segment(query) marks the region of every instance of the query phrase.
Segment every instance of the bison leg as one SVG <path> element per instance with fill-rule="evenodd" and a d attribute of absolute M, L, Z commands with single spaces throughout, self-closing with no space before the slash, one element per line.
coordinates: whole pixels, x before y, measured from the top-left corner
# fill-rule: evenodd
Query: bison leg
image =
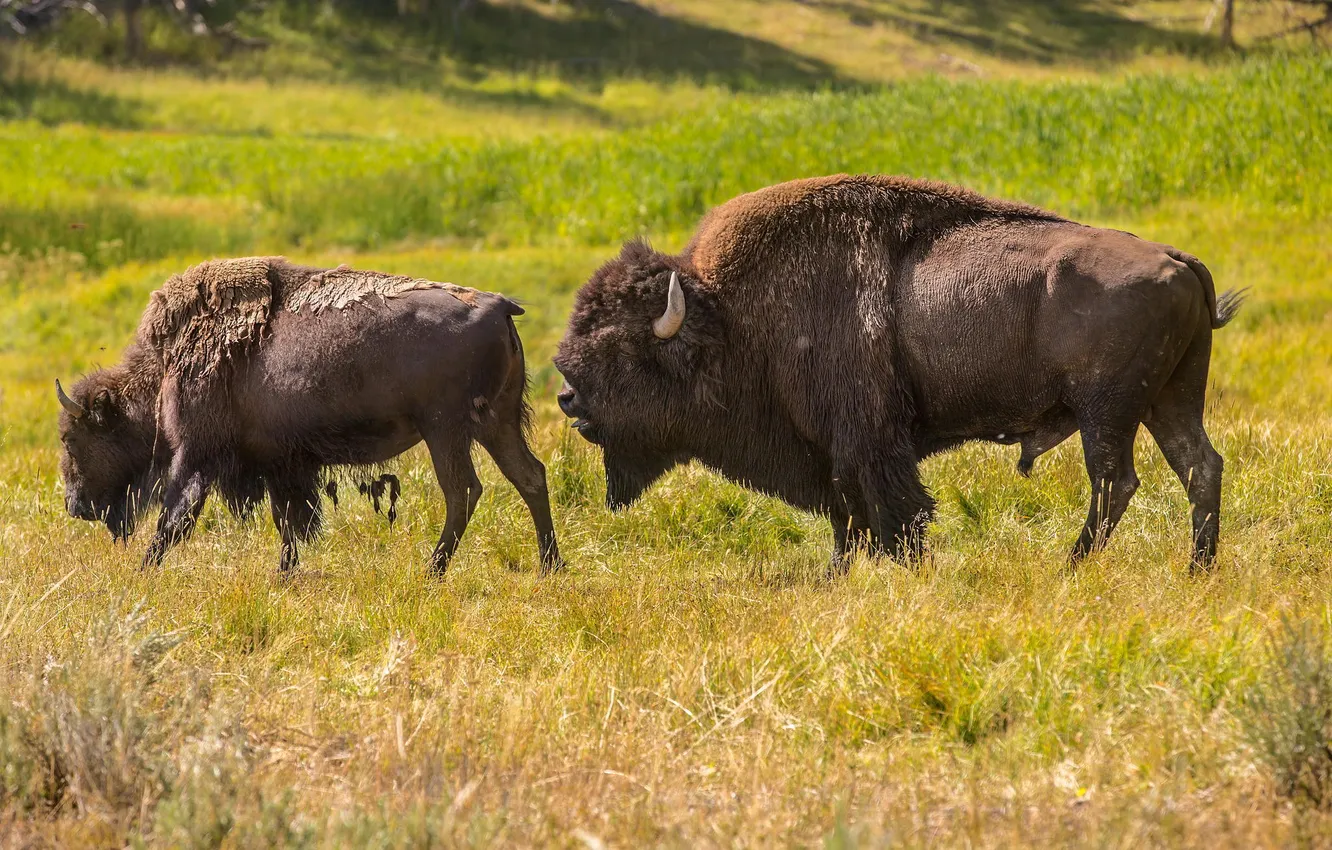
<path fill-rule="evenodd" d="M 1214 449 L 1204 428 L 1203 418 L 1210 346 L 1210 332 L 1205 340 L 1195 341 L 1154 401 L 1146 425 L 1167 461 L 1185 488 L 1192 509 L 1193 565 L 1195 569 L 1209 567 L 1215 558 L 1219 535 L 1223 459 Z"/>
<path fill-rule="evenodd" d="M 438 576 L 443 575 L 467 527 L 482 493 L 482 485 L 475 471 L 470 454 L 470 440 L 456 432 L 427 436 L 425 440 L 430 451 L 438 482 L 446 500 L 446 518 L 444 528 L 431 557 L 431 571 Z"/>
<path fill-rule="evenodd" d="M 829 578 L 843 578 L 849 571 L 853 558 L 857 552 L 865 552 L 871 555 L 883 554 L 882 550 L 873 539 L 870 529 L 865 525 L 862 518 L 845 512 L 833 512 L 829 517 L 834 539 L 834 546 L 829 571 Z"/>
<path fill-rule="evenodd" d="M 389 505 L 386 514 L 388 523 L 391 530 L 397 516 L 396 505 L 400 495 L 401 489 L 400 482 L 396 475 L 386 473 L 380 477 L 380 481 L 387 485 Z"/>
<path fill-rule="evenodd" d="M 1104 546 L 1122 516 L 1139 484 L 1133 461 L 1133 447 L 1137 426 L 1136 422 L 1130 428 L 1099 427 L 1093 426 L 1082 429 L 1085 460 L 1092 489 L 1090 507 L 1085 525 L 1070 554 L 1070 560 L 1076 562 Z"/>
<path fill-rule="evenodd" d="M 199 469 L 187 470 L 183 463 L 174 463 L 164 495 L 163 507 L 156 531 L 143 560 L 143 566 L 159 566 L 168 550 L 173 546 L 189 537 L 204 506 L 212 481 L 211 477 Z"/>
<path fill-rule="evenodd" d="M 833 534 L 833 550 L 829 570 L 829 578 L 843 578 L 849 571 L 858 540 L 850 515 L 843 512 L 834 512 L 828 517 Z"/>
<path fill-rule="evenodd" d="M 868 533 L 871 552 L 884 553 L 899 561 L 917 559 L 923 554 L 924 530 L 933 516 L 935 503 L 919 480 L 915 456 L 905 453 L 895 456 L 881 457 L 860 466 L 858 475 L 864 506 L 864 526 Z"/>
<path fill-rule="evenodd" d="M 299 471 L 286 470 L 278 474 L 267 476 L 272 519 L 281 539 L 281 551 L 279 570 L 283 573 L 290 573 L 298 564 L 298 542 L 308 541 L 317 531 L 320 523 L 320 515 L 317 482 L 317 471 Z"/>
<path fill-rule="evenodd" d="M 564 565 L 559 553 L 549 500 L 545 467 L 531 451 L 524 437 L 520 420 L 500 425 L 480 440 L 503 474 L 516 488 L 525 502 L 535 526 L 543 574 L 562 569 Z"/>

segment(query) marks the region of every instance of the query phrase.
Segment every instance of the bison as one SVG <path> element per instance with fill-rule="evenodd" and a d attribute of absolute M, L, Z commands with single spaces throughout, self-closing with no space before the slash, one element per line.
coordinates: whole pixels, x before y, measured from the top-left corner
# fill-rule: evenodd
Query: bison
<path fill-rule="evenodd" d="M 707 213 L 681 255 L 661 254 L 642 241 L 630 241 L 581 288 L 554 363 L 566 379 L 558 402 L 579 434 L 602 449 L 610 509 L 626 508 L 666 471 L 693 458 L 737 482 L 830 518 L 834 534 L 833 567 L 845 570 L 847 551 L 857 546 L 898 557 L 918 555 L 935 504 L 917 476 L 920 459 L 974 440 L 1021 445 L 1020 472 L 1028 474 L 1036 458 L 1080 430 L 1092 491 L 1087 520 L 1070 554 L 1075 562 L 1105 544 L 1139 483 L 1132 464 L 1135 433 L 1144 423 L 1187 491 L 1192 507 L 1193 563 L 1211 564 L 1218 542 L 1222 463 L 1204 431 L 1203 413 L 1212 337 L 1239 309 L 1240 293 L 1216 296 L 1211 275 L 1197 257 L 1126 233 L 1085 226 L 1030 206 L 995 200 L 951 186 L 896 177 L 839 175 L 784 183 L 735 198 Z"/>
<path fill-rule="evenodd" d="M 162 513 L 143 563 L 157 565 L 171 546 L 189 536 L 211 489 L 219 492 L 233 510 L 244 515 L 267 493 L 281 541 L 280 569 L 289 571 L 297 564 L 297 543 L 311 538 L 321 522 L 319 492 L 325 466 L 379 464 L 425 440 L 446 502 L 446 524 L 431 557 L 431 569 L 441 574 L 456 549 L 483 490 L 469 453 L 478 441 L 522 495 L 535 522 L 543 570 L 561 565 L 549 504 L 544 467 L 528 448 L 524 350 L 512 319 L 524 310 L 501 295 L 419 279 L 352 270 L 307 268 L 278 258 L 247 258 L 204 263 L 172 278 L 153 295 L 120 365 L 88 374 L 65 393 L 57 380 L 67 510 L 76 518 L 103 521 L 116 539 L 129 537 L 143 508 L 160 500 Z"/>

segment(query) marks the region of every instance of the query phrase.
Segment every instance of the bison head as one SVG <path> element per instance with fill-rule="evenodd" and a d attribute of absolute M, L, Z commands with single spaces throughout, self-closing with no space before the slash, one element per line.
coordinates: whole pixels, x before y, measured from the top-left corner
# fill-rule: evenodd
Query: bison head
<path fill-rule="evenodd" d="M 116 540 L 127 538 L 133 532 L 138 513 L 152 493 L 153 435 L 131 416 L 113 384 L 104 373 L 95 373 L 77 382 L 68 395 L 56 381 L 57 397 L 63 409 L 60 415 L 59 428 L 63 449 L 60 467 L 65 489 L 66 508 L 72 517 L 94 521 L 103 521 Z"/>
<path fill-rule="evenodd" d="M 663 473 L 693 456 L 692 440 L 702 419 L 716 409 L 715 393 L 723 337 L 721 321 L 710 297 L 685 261 L 653 251 L 644 241 L 628 242 L 619 256 L 598 270 L 578 293 L 570 321 L 554 362 L 566 381 L 558 400 L 564 413 L 575 420 L 572 426 L 587 440 L 601 447 L 607 480 L 607 504 L 614 510 L 628 506 Z"/>

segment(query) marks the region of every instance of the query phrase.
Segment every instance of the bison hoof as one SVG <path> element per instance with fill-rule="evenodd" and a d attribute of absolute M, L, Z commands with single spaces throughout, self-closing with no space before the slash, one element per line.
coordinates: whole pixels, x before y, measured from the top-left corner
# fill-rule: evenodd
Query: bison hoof
<path fill-rule="evenodd" d="M 150 544 L 141 562 L 141 568 L 146 569 L 160 567 L 164 559 L 167 547 L 165 542 L 155 538 Z"/>
<path fill-rule="evenodd" d="M 853 556 L 851 552 L 834 554 L 830 560 L 825 571 L 825 579 L 828 581 L 835 581 L 843 579 L 849 574 L 851 567 Z"/>
<path fill-rule="evenodd" d="M 299 561 L 298 552 L 295 546 L 288 545 L 284 545 L 281 554 L 279 564 L 279 573 L 284 576 L 288 576 L 292 574 L 297 566 Z"/>
<path fill-rule="evenodd" d="M 1205 576 L 1211 574 L 1215 565 L 1215 554 L 1203 554 L 1195 553 L 1191 559 L 1189 570 L 1191 576 Z"/>
<path fill-rule="evenodd" d="M 542 577 L 558 573 L 564 573 L 567 569 L 567 564 L 561 557 L 541 564 L 540 573 Z"/>

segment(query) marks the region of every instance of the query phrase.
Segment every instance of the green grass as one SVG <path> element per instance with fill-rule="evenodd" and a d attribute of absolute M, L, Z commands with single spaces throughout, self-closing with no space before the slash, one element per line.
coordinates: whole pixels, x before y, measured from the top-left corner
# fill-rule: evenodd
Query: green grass
<path fill-rule="evenodd" d="M 196 251 L 229 253 L 251 246 L 341 245 L 364 250 L 411 238 L 440 238 L 491 245 L 551 243 L 601 244 L 643 233 L 684 231 L 710 206 L 743 191 L 798 176 L 843 171 L 891 172 L 938 178 L 1084 215 L 1141 208 L 1175 196 L 1313 210 L 1328 204 L 1332 100 L 1332 62 L 1320 57 L 1256 61 L 1203 77 L 1144 76 L 1117 83 L 989 84 L 919 80 L 873 94 L 790 96 L 722 107 L 615 134 L 530 140 L 388 140 L 145 134 L 70 129 L 54 132 L 29 123 L 0 131 L 12 148 L 0 190 L 15 200 L 0 215 L 9 249 L 22 253 L 58 247 L 81 252 L 94 267 Z"/>
<path fill-rule="evenodd" d="M 560 61 L 601 31 L 568 4 L 531 6 L 557 23 L 509 37 L 487 17 L 469 37 L 551 65 L 486 69 L 451 54 L 387 78 L 389 29 L 367 32 L 364 62 L 337 80 L 314 48 L 347 50 L 334 26 L 295 35 L 268 21 L 289 52 L 160 74 L 43 55 L 0 131 L 0 533 L 0 846 L 212 847 L 633 846 L 1325 846 L 1332 838 L 1327 696 L 1332 680 L 1332 202 L 1332 65 L 1322 56 L 1258 56 L 1208 69 L 1134 22 L 1088 24 L 1119 6 L 1056 3 L 1043 18 L 1020 4 L 735 3 L 724 22 L 713 5 L 681 0 L 658 30 L 687 45 L 706 26 L 809 53 L 848 80 L 877 79 L 943 47 L 1011 71 L 986 81 L 924 77 L 821 93 L 783 72 L 800 63 L 772 50 L 670 74 L 632 73 L 633 40 L 599 76 Z M 1177 245 L 1204 258 L 1221 287 L 1252 286 L 1251 302 L 1216 338 L 1207 427 L 1227 462 L 1220 559 L 1212 575 L 1189 575 L 1187 507 L 1180 487 L 1145 434 L 1135 450 L 1141 486 L 1108 551 L 1070 572 L 1062 559 L 1084 516 L 1088 489 L 1076 439 L 1041 459 L 1031 480 L 1016 475 L 1016 449 L 976 445 L 926 462 L 922 473 L 941 504 L 922 566 L 859 560 L 845 581 L 826 582 L 827 524 L 691 466 L 671 473 L 627 514 L 608 514 L 597 452 L 571 434 L 553 399 L 560 379 L 550 362 L 576 289 L 625 237 L 643 232 L 673 251 L 708 205 L 775 180 L 841 170 L 901 172 L 958 182 Z M 145 533 L 125 547 L 63 513 L 52 382 L 118 359 L 150 292 L 170 274 L 206 256 L 260 251 L 420 275 L 504 292 L 523 301 L 537 453 L 546 462 L 567 574 L 539 579 L 534 534 L 520 498 L 483 458 L 484 498 L 447 577 L 433 582 L 424 567 L 445 511 L 425 453 L 416 448 L 398 464 L 405 491 L 394 530 L 360 498 L 347 496 L 290 581 L 276 576 L 277 537 L 266 521 L 241 523 L 210 503 L 193 538 L 153 572 L 138 569 Z M 873 58 L 911 33 L 870 13 L 929 22 L 902 57 Z M 843 58 L 828 45 L 854 31 Z"/>
<path fill-rule="evenodd" d="M 1071 574 L 1061 564 L 1088 497 L 1078 449 L 1070 442 L 1042 461 L 1031 481 L 1016 476 L 1014 450 L 974 446 L 927 463 L 924 476 L 941 500 L 928 564 L 913 572 L 886 562 L 859 562 L 844 583 L 821 580 L 830 537 L 824 523 L 692 468 L 673 473 L 625 516 L 607 514 L 595 451 L 571 436 L 554 406 L 551 355 L 574 288 L 613 247 L 307 255 L 493 287 L 525 299 L 538 452 L 548 465 L 568 575 L 539 580 L 530 523 L 518 497 L 485 462 L 486 495 L 448 578 L 436 584 L 423 571 L 444 510 L 423 451 L 404 459 L 402 516 L 392 533 L 362 500 L 346 500 L 292 582 L 275 576 L 276 538 L 266 523 L 241 524 L 211 505 L 196 536 L 156 572 L 138 570 L 142 534 L 127 550 L 61 512 L 51 379 L 115 357 L 149 291 L 183 261 L 128 266 L 85 277 L 50 265 L 22 289 L 0 342 L 6 443 L 0 458 L 0 618 L 11 727 L 58 710 L 71 730 L 112 711 L 143 730 L 66 766 L 78 783 L 55 813 L 44 813 L 35 778 L 0 802 L 20 817 L 17 835 L 117 843 L 128 833 L 156 846 L 199 845 L 224 832 L 233 846 L 459 843 L 577 843 L 577 829 L 615 844 L 768 842 L 1063 843 L 1281 844 L 1328 835 L 1329 821 L 1304 799 L 1288 805 L 1281 789 L 1304 762 L 1268 740 L 1316 715 L 1283 670 L 1327 663 L 1307 639 L 1286 638 L 1281 618 L 1326 622 L 1332 533 L 1332 437 L 1325 420 L 1332 398 L 1332 279 L 1326 219 L 1177 202 L 1137 216 L 1104 220 L 1201 253 L 1223 284 L 1252 284 L 1255 300 L 1218 336 L 1209 429 L 1227 461 L 1223 552 L 1215 575 L 1191 578 L 1187 569 L 1187 509 L 1177 483 L 1145 436 L 1136 452 L 1143 484 L 1110 550 Z M 95 744 L 65 729 L 15 738 L 11 763 L 41 774 L 40 753 L 80 754 Z M 156 631 L 180 643 L 146 679 L 114 659 Z M 95 644 L 141 602 L 147 620 L 123 644 Z M 31 665 L 68 664 L 54 681 Z"/>

